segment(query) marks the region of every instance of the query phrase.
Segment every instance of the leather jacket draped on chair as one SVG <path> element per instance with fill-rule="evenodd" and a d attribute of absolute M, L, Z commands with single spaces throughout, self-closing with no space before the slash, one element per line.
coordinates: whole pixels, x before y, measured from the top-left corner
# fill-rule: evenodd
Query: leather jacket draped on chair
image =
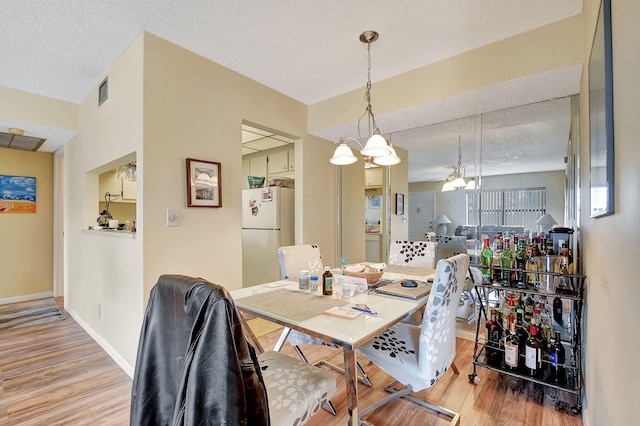
<path fill-rule="evenodd" d="M 266 391 L 255 352 L 243 336 L 241 322 L 230 295 L 224 288 L 201 279 L 175 275 L 162 275 L 152 290 L 141 331 L 132 390 L 130 425 L 269 425 L 269 415 Z"/>

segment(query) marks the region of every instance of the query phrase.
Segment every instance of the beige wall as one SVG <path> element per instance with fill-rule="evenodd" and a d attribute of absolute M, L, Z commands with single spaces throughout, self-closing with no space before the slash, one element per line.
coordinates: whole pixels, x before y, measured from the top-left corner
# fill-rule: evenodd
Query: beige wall
<path fill-rule="evenodd" d="M 96 91 L 91 92 L 80 106 L 80 134 L 68 145 L 65 157 L 67 176 L 68 307 L 127 371 L 132 372 L 144 307 L 150 290 L 161 274 L 182 274 L 202 277 L 231 289 L 241 287 L 241 125 L 244 120 L 302 139 L 296 143 L 296 224 L 298 241 L 320 243 L 324 257 L 332 264 L 336 256 L 334 223 L 336 218 L 335 169 L 328 163 L 317 158 L 330 158 L 333 145 L 306 133 L 306 106 L 212 62 L 146 32 L 138 38 L 109 71 L 109 100 L 97 108 Z M 136 154 L 138 169 L 136 216 L 138 233 L 135 238 L 117 238 L 80 231 L 96 221 L 97 174 L 115 166 L 114 162 L 132 153 Z M 187 208 L 185 158 L 222 162 L 222 208 Z M 179 209 L 180 226 L 166 227 L 166 209 Z"/>
<path fill-rule="evenodd" d="M 640 209 L 640 175 L 638 164 L 640 145 L 637 141 L 640 130 L 638 116 L 640 95 L 638 41 L 640 37 L 640 2 L 633 0 L 613 0 L 612 6 L 615 163 L 615 214 L 597 219 L 589 218 L 589 173 L 588 68 L 584 68 L 580 99 L 581 169 L 582 202 L 581 209 L 584 272 L 587 276 L 587 296 L 585 337 L 585 365 L 586 407 L 585 425 L 629 425 L 638 423 L 637 403 L 640 392 L 640 343 L 636 326 L 640 288 L 637 282 L 637 244 L 640 227 L 638 216 Z M 584 4 L 585 26 L 584 53 L 589 57 L 599 1 L 586 0 Z"/>
<path fill-rule="evenodd" d="M 109 98 L 98 107 L 97 87 L 100 81 L 81 103 L 79 133 L 65 148 L 65 193 L 67 198 L 65 207 L 66 263 L 66 283 L 65 306 L 76 319 L 101 343 L 109 350 L 111 355 L 130 373 L 135 359 L 139 329 L 142 318 L 143 295 L 141 282 L 142 272 L 144 230 L 139 223 L 137 238 L 117 238 L 107 235 L 83 232 L 90 225 L 96 225 L 99 195 L 98 186 L 98 174 L 114 168 L 117 159 L 137 152 L 139 176 L 144 176 L 142 115 L 143 111 L 143 40 L 140 36 L 108 71 L 109 85 Z M 141 216 L 141 203 L 137 203 L 137 217 Z M 138 180 L 138 190 L 140 194 L 143 182 Z"/>
<path fill-rule="evenodd" d="M 2 285 L 0 285 L 0 304 L 38 297 L 50 297 L 53 293 L 53 246 L 52 242 L 53 228 L 53 154 L 23 151 L 12 149 L 0 148 L 0 175 L 29 176 L 36 178 L 36 213 L 0 213 L 0 232 L 2 243 L 0 247 L 0 268 L 2 272 Z"/>
<path fill-rule="evenodd" d="M 383 127 L 385 114 L 494 84 L 583 63 L 582 43 L 583 39 L 582 16 L 578 15 L 552 24 L 529 31 L 515 36 L 417 69 L 374 84 L 376 115 L 383 131 L 405 130 Z M 337 96 L 309 106 L 309 132 L 338 126 L 356 120 L 362 113 L 362 89 L 358 89 L 346 94 Z M 425 117 L 419 117 L 416 126 L 425 124 Z M 393 119 L 389 125 L 393 126 Z"/>

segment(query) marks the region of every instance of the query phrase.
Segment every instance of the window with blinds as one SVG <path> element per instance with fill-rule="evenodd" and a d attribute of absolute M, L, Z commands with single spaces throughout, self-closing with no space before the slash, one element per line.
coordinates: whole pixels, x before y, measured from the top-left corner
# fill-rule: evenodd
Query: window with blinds
<path fill-rule="evenodd" d="M 528 188 L 526 189 L 488 190 L 478 193 L 466 193 L 467 211 L 467 223 L 471 225 L 479 225 L 478 219 L 482 225 L 507 225 L 522 226 L 526 229 L 535 230 L 535 223 L 546 211 L 546 188 Z"/>

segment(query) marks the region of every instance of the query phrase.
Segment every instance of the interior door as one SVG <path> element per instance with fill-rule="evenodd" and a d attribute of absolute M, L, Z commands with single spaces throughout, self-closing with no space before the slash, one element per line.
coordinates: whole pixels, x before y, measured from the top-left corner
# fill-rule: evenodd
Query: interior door
<path fill-rule="evenodd" d="M 410 240 L 422 241 L 426 240 L 425 233 L 434 231 L 435 201 L 435 191 L 425 191 L 423 192 L 413 192 L 409 193 L 407 210 L 409 219 L 408 236 Z"/>

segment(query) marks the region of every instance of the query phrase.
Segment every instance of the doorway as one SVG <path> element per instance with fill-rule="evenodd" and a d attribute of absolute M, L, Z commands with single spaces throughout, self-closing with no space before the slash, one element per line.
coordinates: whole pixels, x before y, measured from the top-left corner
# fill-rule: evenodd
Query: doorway
<path fill-rule="evenodd" d="M 425 191 L 421 192 L 413 192 L 409 193 L 408 204 L 407 210 L 409 219 L 408 234 L 409 240 L 420 241 L 426 240 L 426 233 L 434 231 L 435 201 L 435 191 Z"/>

